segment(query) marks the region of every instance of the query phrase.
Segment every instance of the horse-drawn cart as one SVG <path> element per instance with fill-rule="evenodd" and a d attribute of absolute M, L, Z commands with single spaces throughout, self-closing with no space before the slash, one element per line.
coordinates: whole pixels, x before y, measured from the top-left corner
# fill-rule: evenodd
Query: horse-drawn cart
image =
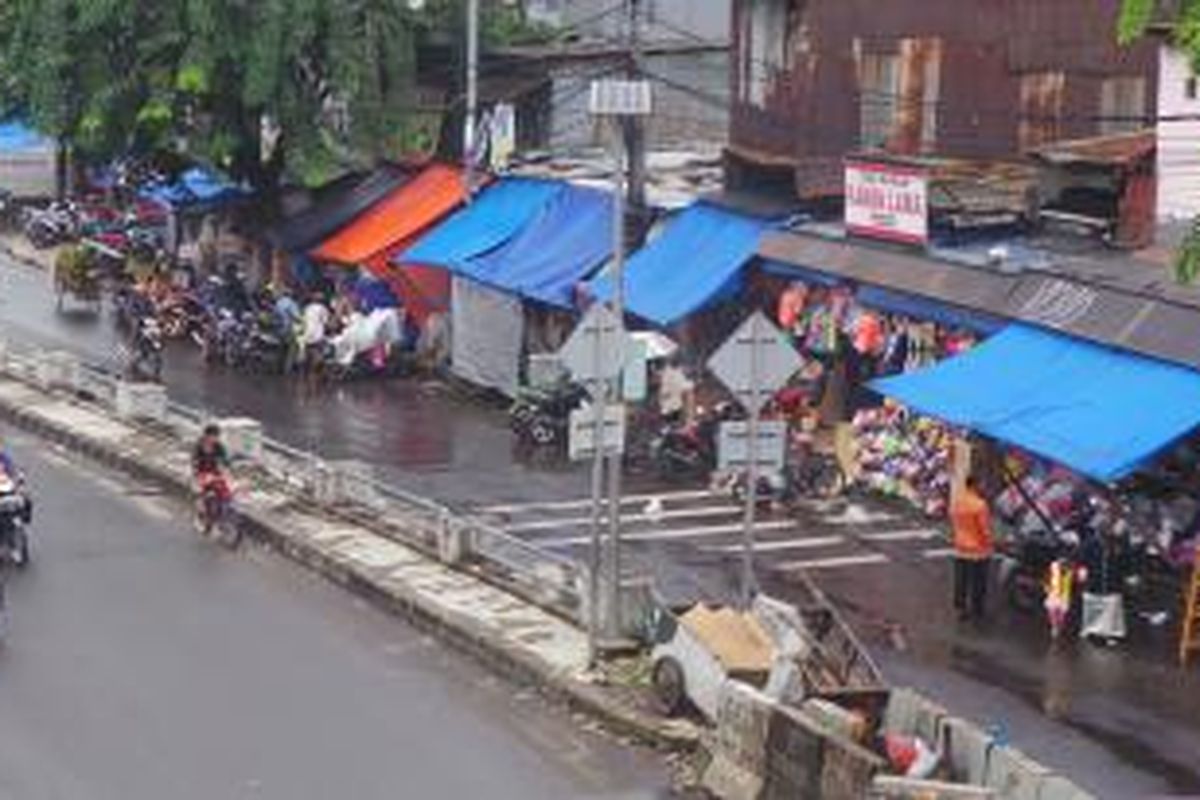
<path fill-rule="evenodd" d="M 102 281 L 101 272 L 80 246 L 68 246 L 61 249 L 56 259 L 53 271 L 53 280 L 57 309 L 61 312 L 65 306 L 66 299 L 69 295 L 75 303 L 85 305 L 96 313 L 100 313 L 102 300 Z"/>

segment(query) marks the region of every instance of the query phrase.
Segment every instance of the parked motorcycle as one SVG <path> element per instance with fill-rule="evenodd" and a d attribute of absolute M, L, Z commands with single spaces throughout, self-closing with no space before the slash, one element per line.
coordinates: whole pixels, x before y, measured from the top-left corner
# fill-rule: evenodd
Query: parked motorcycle
<path fill-rule="evenodd" d="M 46 249 L 77 238 L 79 229 L 79 215 L 77 206 L 71 201 L 55 202 L 44 208 L 32 208 L 26 209 L 22 223 L 22 230 L 33 246 L 39 249 Z"/>
<path fill-rule="evenodd" d="M 732 419 L 732 408 L 725 406 L 719 406 L 710 412 L 703 409 L 698 410 L 696 418 L 689 422 L 669 421 L 663 424 L 651 442 L 649 450 L 651 463 L 661 478 L 668 479 L 707 477 L 717 467 L 717 437 L 721 423 Z"/>
<path fill-rule="evenodd" d="M 509 411 L 510 427 L 521 444 L 543 447 L 565 444 L 569 424 L 570 414 L 580 406 L 586 397 L 586 390 L 576 384 L 562 383 L 549 388 L 525 388 L 521 390 Z"/>
<path fill-rule="evenodd" d="M 135 330 L 130 347 L 130 354 L 127 372 L 131 380 L 148 380 L 160 383 L 162 373 L 164 344 L 161 326 L 156 318 L 152 316 L 141 319 Z"/>

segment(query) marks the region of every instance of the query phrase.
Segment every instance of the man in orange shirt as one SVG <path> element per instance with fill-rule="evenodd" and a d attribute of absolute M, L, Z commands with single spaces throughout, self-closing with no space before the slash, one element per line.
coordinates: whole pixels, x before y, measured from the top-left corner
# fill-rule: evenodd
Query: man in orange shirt
<path fill-rule="evenodd" d="M 979 494 L 975 477 L 968 476 L 962 489 L 952 501 L 950 515 L 955 553 L 954 604 L 960 619 L 984 617 L 989 569 L 994 549 L 989 507 L 985 499 Z"/>

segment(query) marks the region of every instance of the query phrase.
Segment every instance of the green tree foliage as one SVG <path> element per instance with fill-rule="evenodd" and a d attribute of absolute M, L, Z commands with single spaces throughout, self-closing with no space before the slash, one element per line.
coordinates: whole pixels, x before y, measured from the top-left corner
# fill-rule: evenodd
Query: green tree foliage
<path fill-rule="evenodd" d="M 86 154 L 103 158 L 135 149 L 185 149 L 267 189 L 285 168 L 302 175 L 320 172 L 322 166 L 352 157 L 398 153 L 410 132 L 416 36 L 423 28 L 425 13 L 410 11 L 407 0 L 0 0 L 0 107 L 25 113 L 38 127 Z"/>
<path fill-rule="evenodd" d="M 1121 11 L 1118 22 L 1118 40 L 1123 44 L 1128 44 L 1145 34 L 1151 23 L 1160 22 L 1170 25 L 1172 38 L 1176 45 L 1190 56 L 1194 66 L 1200 72 L 1200 0 L 1123 0 Z"/>

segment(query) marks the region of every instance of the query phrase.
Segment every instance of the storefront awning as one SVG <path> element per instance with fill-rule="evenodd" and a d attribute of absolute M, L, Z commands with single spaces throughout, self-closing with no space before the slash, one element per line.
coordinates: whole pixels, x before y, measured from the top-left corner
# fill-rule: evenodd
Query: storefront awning
<path fill-rule="evenodd" d="M 754 257 L 762 234 L 771 225 L 766 221 L 728 211 L 708 203 L 698 202 L 683 211 L 667 225 L 666 230 L 630 259 L 625 270 L 625 304 L 631 313 L 662 326 L 671 325 L 740 288 L 743 268 Z M 614 290 L 611 275 L 603 275 L 592 281 L 589 288 L 597 299 L 607 300 Z"/>
<path fill-rule="evenodd" d="M 576 286 L 611 257 L 613 248 L 613 204 L 610 194 L 596 190 L 566 186 L 544 205 L 529 223 L 508 243 L 490 252 L 451 266 L 451 272 L 520 297 L 566 308 L 572 308 Z"/>
<path fill-rule="evenodd" d="M 1126 476 L 1200 425 L 1200 372 L 1022 324 L 1013 324 L 975 349 L 920 372 L 876 381 L 871 388 L 917 411 L 1013 445 L 1056 462 L 1092 478 L 1109 483 Z"/>
<path fill-rule="evenodd" d="M 156 182 L 143 187 L 139 194 L 144 197 L 176 209 L 212 208 L 246 198 L 250 195 L 250 191 L 231 182 L 223 176 L 206 168 L 200 167 L 191 167 L 185 171 L 173 182 Z"/>
<path fill-rule="evenodd" d="M 452 167 L 436 164 L 427 167 L 411 180 L 397 188 L 320 245 L 311 255 L 317 260 L 347 265 L 365 264 L 386 251 L 410 240 L 459 206 L 465 198 L 465 189 L 460 171 Z"/>
<path fill-rule="evenodd" d="M 528 225 L 550 199 L 565 188 L 566 184 L 553 181 L 507 177 L 478 194 L 469 205 L 443 222 L 422 238 L 411 248 L 397 255 L 392 262 L 399 264 L 420 264 L 450 268 L 466 269 L 469 261 L 497 249 L 512 240 Z"/>
<path fill-rule="evenodd" d="M 268 232 L 268 237 L 273 245 L 286 252 L 301 253 L 316 247 L 395 191 L 414 175 L 411 170 L 392 166 L 384 166 L 366 175 L 352 175 L 335 181 L 314 191 L 316 198 L 314 204 L 286 218 Z"/>

